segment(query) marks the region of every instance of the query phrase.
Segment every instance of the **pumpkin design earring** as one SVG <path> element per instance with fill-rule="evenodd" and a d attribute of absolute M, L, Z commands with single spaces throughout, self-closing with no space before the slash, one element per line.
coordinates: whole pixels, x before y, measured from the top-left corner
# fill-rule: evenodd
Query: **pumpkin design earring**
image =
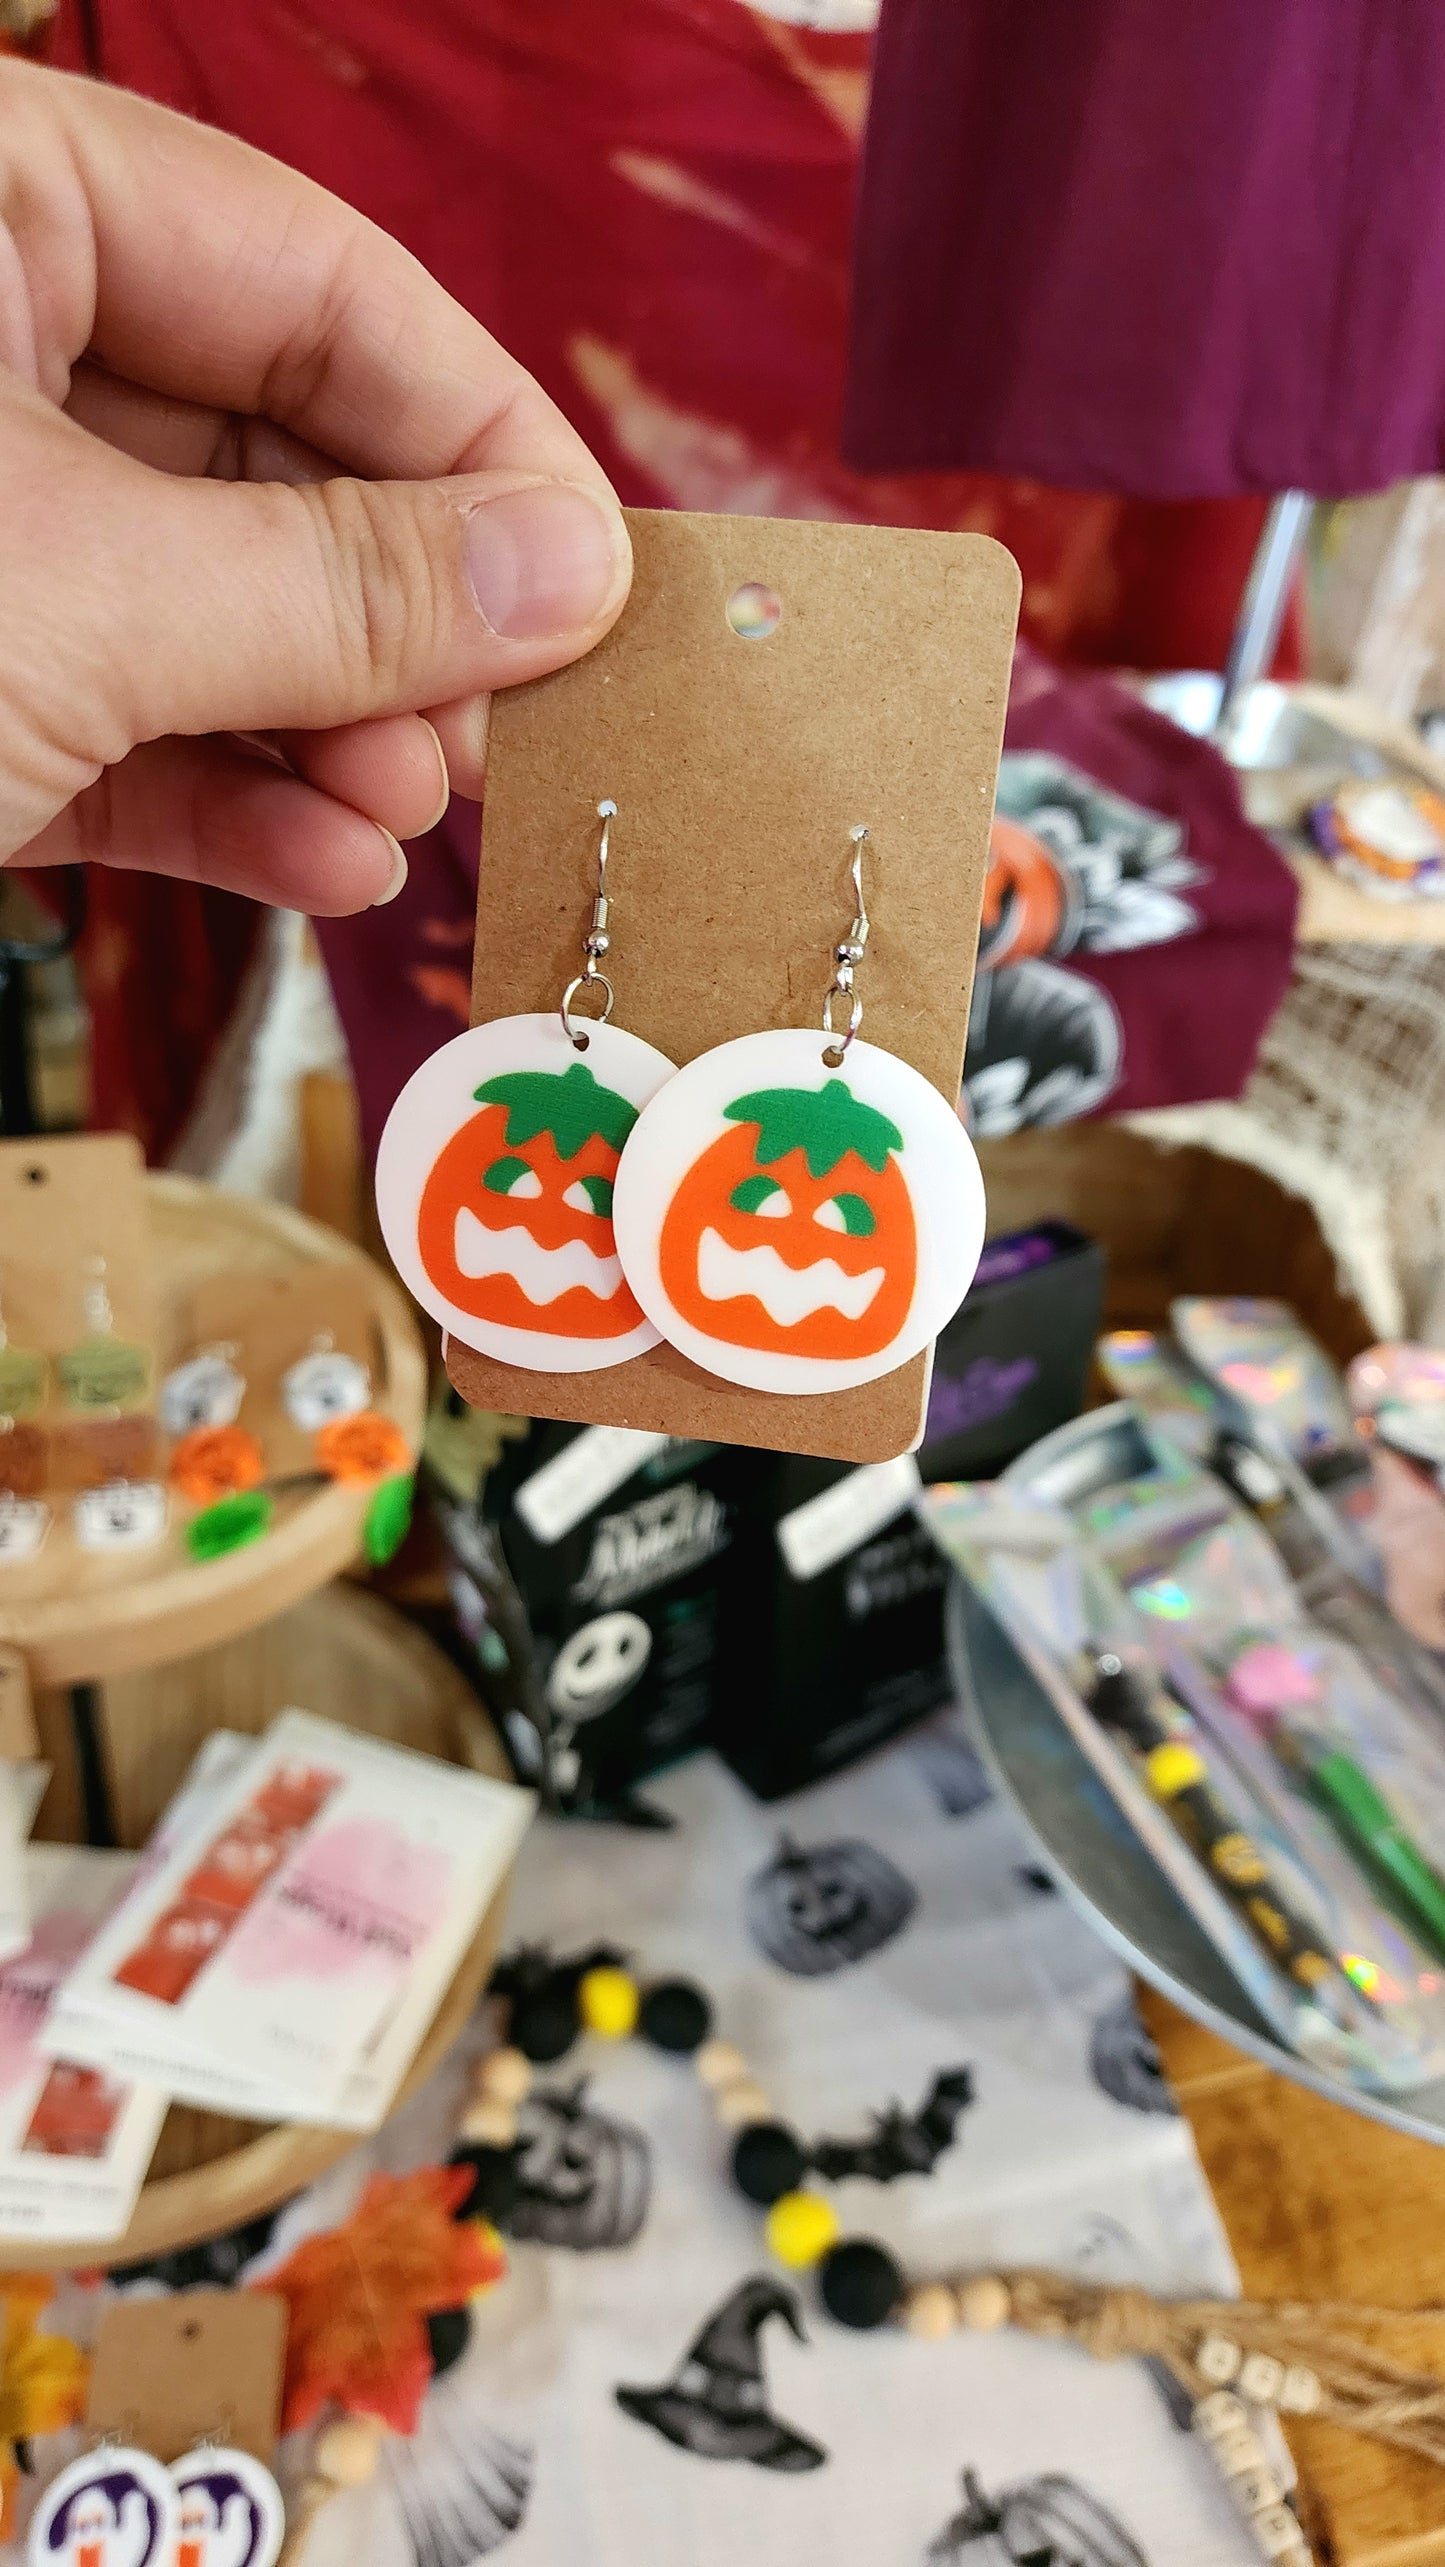
<path fill-rule="evenodd" d="M 666 1340 L 709 1372 L 754 1390 L 801 1395 L 851 1388 L 889 1373 L 923 1350 L 958 1306 L 975 1272 L 984 1234 L 983 1186 L 973 1148 L 951 1104 L 917 1069 L 881 1048 L 856 1040 L 864 1008 L 854 982 L 871 932 L 861 879 L 866 827 L 853 829 L 851 871 L 857 914 L 834 950 L 834 974 L 822 1007 L 821 1032 L 796 1027 L 749 1035 L 717 1047 L 681 1069 L 643 1110 L 624 1154 L 616 1185 L 616 1235 L 624 1273 L 643 1310 Z M 847 1024 L 834 1024 L 839 1002 L 847 1005 Z"/>
<path fill-rule="evenodd" d="M 640 1111 L 675 1074 L 675 1065 L 651 1045 L 610 1024 L 615 992 L 601 965 L 609 951 L 607 869 L 615 802 L 596 805 L 601 826 L 595 895 L 579 973 L 567 984 L 558 1013 L 515 1015 L 479 1025 L 445 1045 L 414 1073 L 394 1105 L 381 1139 L 376 1172 L 377 1213 L 393 1262 L 418 1301 L 463 1344 L 530 1370 L 586 1371 L 623 1363 L 658 1342 L 658 1331 L 640 1309 L 623 1277 L 612 1230 L 613 1185 L 621 1152 Z M 578 1002 L 597 994 L 603 1001 L 600 1016 L 578 1013 Z"/>

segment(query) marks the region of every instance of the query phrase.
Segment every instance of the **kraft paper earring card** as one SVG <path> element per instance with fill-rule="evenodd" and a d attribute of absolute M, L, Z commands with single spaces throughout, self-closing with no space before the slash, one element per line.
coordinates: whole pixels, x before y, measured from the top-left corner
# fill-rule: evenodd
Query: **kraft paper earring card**
<path fill-rule="evenodd" d="M 835 979 L 832 1026 L 846 1035 L 855 996 L 866 1011 L 863 1038 L 927 1082 L 950 1111 L 959 1094 L 983 881 L 1019 594 L 1017 566 L 991 538 L 972 534 L 632 511 L 636 585 L 621 623 L 583 663 L 495 699 L 480 873 L 474 1023 L 557 1010 L 595 883 L 598 803 L 614 802 L 607 965 L 619 1022 L 679 1069 L 739 1038 L 814 1028 L 820 1063 L 848 1086 L 847 1045 L 824 1046 L 822 1003 L 848 935 L 850 850 L 867 831 L 867 945 Z M 826 1295 L 840 1277 L 835 1355 L 785 1395 L 730 1352 L 749 1329 L 705 1327 L 586 1373 L 524 1367 L 450 1338 L 446 1360 L 453 1385 L 479 1408 L 865 1461 L 892 1458 L 919 1439 L 930 1353 L 902 1315 L 889 1336 L 903 1360 L 874 1379 L 858 1304 L 924 1270 L 876 1206 L 890 1173 L 819 1170 L 812 1145 L 806 1186 L 770 1162 L 727 1225 L 727 1276 L 791 1268 L 770 1320 L 774 1337 L 796 1307 L 816 1358 Z M 944 1240 L 961 1296 L 978 1250 L 973 1209 Z M 519 1181 L 504 1214 L 524 1223 L 534 1188 Z M 704 1368 L 720 1344 L 733 1379 Z M 677 1296 L 653 1295 L 664 1319 Z"/>

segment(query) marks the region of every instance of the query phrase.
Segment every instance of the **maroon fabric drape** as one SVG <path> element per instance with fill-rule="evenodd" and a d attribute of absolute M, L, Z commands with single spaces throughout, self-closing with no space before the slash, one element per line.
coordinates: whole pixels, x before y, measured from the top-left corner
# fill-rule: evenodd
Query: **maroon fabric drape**
<path fill-rule="evenodd" d="M 858 218 L 846 451 L 864 469 L 968 468 L 1036 476 L 1049 483 L 1171 499 L 1301 487 L 1319 495 L 1352 494 L 1440 468 L 1445 451 L 1445 23 L 1439 0 L 1063 0 L 883 0 Z"/>
<path fill-rule="evenodd" d="M 533 370 L 589 437 L 625 498 L 643 503 L 982 529 L 1008 543 L 1024 568 L 1024 627 L 1053 656 L 1218 666 L 1260 519 L 1257 500 L 1164 509 L 978 474 L 863 475 L 839 457 L 853 190 L 869 73 L 866 35 L 805 29 L 737 0 L 438 0 L 419 13 L 382 0 L 260 0 L 236 10 L 179 0 L 92 0 L 105 76 L 230 129 L 306 170 L 392 230 Z M 235 903 L 218 950 L 219 897 L 118 877 L 98 883 L 92 995 L 98 1034 L 97 1119 L 128 1122 L 162 1150 L 184 1112 L 249 942 L 248 912 Z M 413 884 L 394 907 L 320 930 L 357 1071 L 369 1136 L 415 1061 L 466 1021 L 477 816 L 464 808 L 412 851 Z M 79 60 L 74 0 L 63 0 L 57 58 Z"/>

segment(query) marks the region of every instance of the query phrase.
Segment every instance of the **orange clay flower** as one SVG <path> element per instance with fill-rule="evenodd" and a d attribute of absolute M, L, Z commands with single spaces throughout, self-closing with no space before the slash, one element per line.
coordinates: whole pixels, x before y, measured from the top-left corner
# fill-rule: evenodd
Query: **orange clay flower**
<path fill-rule="evenodd" d="M 183 1436 L 173 1448 L 170 1463 L 171 1480 L 184 1496 L 199 1506 L 208 1506 L 222 1498 L 255 1489 L 265 1477 L 264 1455 L 256 1437 L 237 1425 L 196 1428 Z"/>
<path fill-rule="evenodd" d="M 411 1454 L 407 1440 L 395 1423 L 370 1409 L 333 1422 L 318 1430 L 315 1443 L 316 1460 L 321 1470 L 340 1483 L 362 1484 L 411 1470 Z"/>

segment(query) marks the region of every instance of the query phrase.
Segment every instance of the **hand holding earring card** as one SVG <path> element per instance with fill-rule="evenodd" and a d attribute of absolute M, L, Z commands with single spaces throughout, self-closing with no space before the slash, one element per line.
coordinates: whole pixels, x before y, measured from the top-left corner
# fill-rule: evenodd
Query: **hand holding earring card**
<path fill-rule="evenodd" d="M 447 1328 L 455 1387 L 480 1407 L 862 1460 L 888 1459 L 918 1439 L 931 1338 L 967 1288 L 983 1233 L 979 1177 L 955 1111 L 1018 591 L 1016 566 L 986 537 L 633 511 L 637 582 L 623 621 L 586 662 L 497 700 L 484 827 L 474 1029 L 425 1066 L 399 1105 L 378 1166 L 383 1219 L 401 1271 Z M 550 1048 L 546 1063 L 482 1061 L 468 1088 L 441 1065 L 531 1019 Z M 586 1297 L 640 1314 L 637 1329 L 578 1330 L 559 1354 L 548 1322 L 586 1309 Z M 605 1038 L 631 1045 L 649 1062 L 647 1086 L 602 1071 Z M 613 1095 L 610 1129 L 589 1083 L 589 1117 L 543 1110 L 580 1096 L 582 1071 Z M 613 803 L 605 889 L 598 879 L 598 813 Z M 546 1098 L 519 1085 L 539 1073 L 556 1082 Z"/>

